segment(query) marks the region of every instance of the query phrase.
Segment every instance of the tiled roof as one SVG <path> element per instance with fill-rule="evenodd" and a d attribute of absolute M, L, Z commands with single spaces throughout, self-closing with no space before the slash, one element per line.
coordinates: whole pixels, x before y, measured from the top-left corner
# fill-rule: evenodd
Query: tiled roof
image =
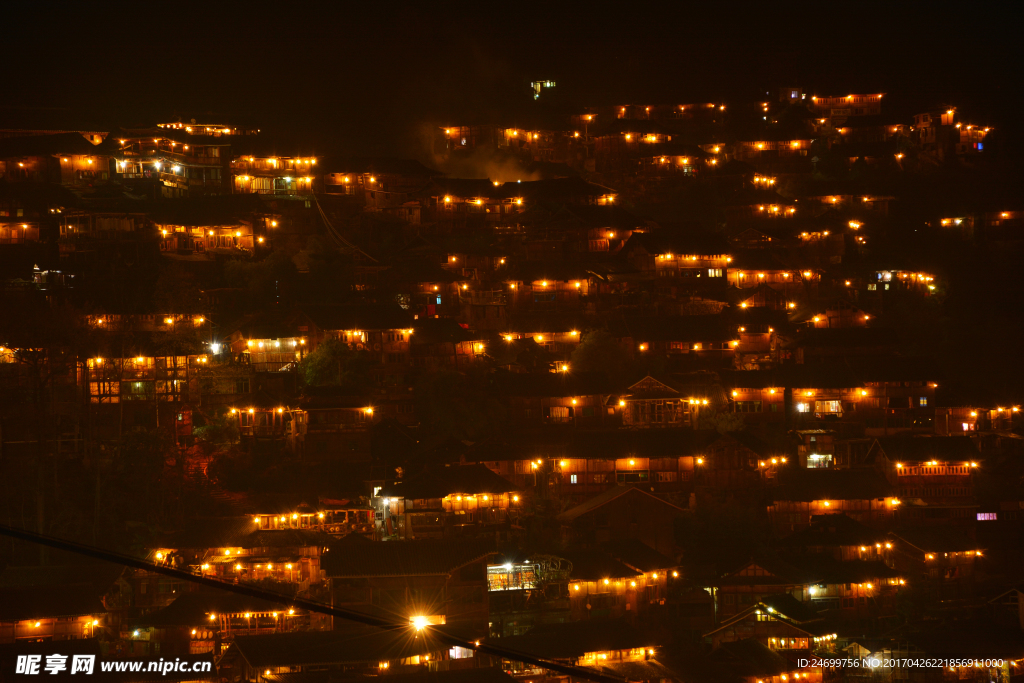
<path fill-rule="evenodd" d="M 635 577 L 642 572 L 615 559 L 609 554 L 600 550 L 579 550 L 560 553 L 561 556 L 572 564 L 572 569 L 570 575 L 570 580 L 596 581 L 607 579 L 619 579 Z"/>
<path fill-rule="evenodd" d="M 787 660 L 779 654 L 770 649 L 756 638 L 750 638 L 742 640 L 724 643 L 709 655 L 709 659 L 717 664 L 731 669 L 746 678 L 772 676 L 791 670 L 791 666 Z"/>
<path fill-rule="evenodd" d="M 97 590 L 94 585 L 84 583 L 78 584 L 21 586 L 0 588 L 0 622 L 10 622 L 31 619 L 104 614 L 106 610 L 101 599 L 102 592 Z"/>
<path fill-rule="evenodd" d="M 779 486 L 771 495 L 777 501 L 853 500 L 881 499 L 895 494 L 896 490 L 881 473 L 875 470 L 859 470 L 855 469 L 839 470 L 814 470 L 787 468 L 780 473 Z"/>
<path fill-rule="evenodd" d="M 561 373 L 541 372 L 543 373 L 502 373 L 494 375 L 494 386 L 497 393 L 508 396 L 553 397 L 586 396 L 613 393 L 617 389 L 603 373 L 591 373 L 583 372 Z"/>
<path fill-rule="evenodd" d="M 623 496 L 648 497 L 661 504 L 668 510 L 675 512 L 682 509 L 649 493 L 638 487 L 628 486 L 613 486 L 605 491 L 564 512 L 558 516 L 559 522 L 570 523 L 583 516 Z"/>
<path fill-rule="evenodd" d="M 442 498 L 453 493 L 474 494 L 500 494 L 518 490 L 516 486 L 482 464 L 456 465 L 435 469 L 388 486 L 381 491 L 381 495 L 411 499 L 425 499 Z"/>
<path fill-rule="evenodd" d="M 341 630 L 322 632 L 305 632 L 247 636 L 237 636 L 232 645 L 251 667 L 258 669 L 269 667 L 322 665 L 346 663 L 374 663 L 430 653 L 447 647 L 412 634 L 410 630 L 385 630 L 369 627 L 347 625 Z"/>
<path fill-rule="evenodd" d="M 485 558 L 494 551 L 491 543 L 478 541 L 425 539 L 396 542 L 375 542 L 353 534 L 344 538 L 323 554 L 320 567 L 332 578 L 445 575 L 463 566 Z"/>
<path fill-rule="evenodd" d="M 669 568 L 679 565 L 676 561 L 655 550 L 643 542 L 637 539 L 626 539 L 618 541 L 612 541 L 602 545 L 602 549 L 610 556 L 628 566 L 640 572 L 650 572 Z"/>
<path fill-rule="evenodd" d="M 969 537 L 964 531 L 944 525 L 940 527 L 928 528 L 899 529 L 891 532 L 891 536 L 912 546 L 923 552 L 960 552 L 978 550 L 983 550 L 986 545 Z"/>
<path fill-rule="evenodd" d="M 549 659 L 562 660 L 577 658 L 588 652 L 629 649 L 659 645 L 659 639 L 637 629 L 624 620 L 590 620 L 567 623 L 539 625 L 525 635 L 505 637 L 498 639 L 489 639 L 485 642 L 515 651 Z"/>
<path fill-rule="evenodd" d="M 287 600 L 283 598 L 281 603 L 220 591 L 200 591 L 182 594 L 169 605 L 154 612 L 144 615 L 134 622 L 133 626 L 144 627 L 156 627 L 193 626 L 209 624 L 208 614 L 233 614 L 249 612 L 272 612 L 287 609 Z"/>
<path fill-rule="evenodd" d="M 466 453 L 467 460 L 480 462 L 535 459 L 539 457 L 562 458 L 611 459 L 630 457 L 675 457 L 699 454 L 710 443 L 719 437 L 719 433 L 713 430 L 668 429 L 648 430 L 598 430 L 583 432 L 576 430 L 557 429 L 561 425 L 554 425 L 555 429 L 545 428 L 519 431 L 501 438 L 474 444 Z"/>
<path fill-rule="evenodd" d="M 227 547 L 262 548 L 314 547 L 327 545 L 335 541 L 333 537 L 314 530 L 297 529 L 261 530 L 257 527 L 252 516 L 222 518 L 206 518 L 198 520 L 186 528 L 161 540 L 161 547 L 196 549 Z"/>
<path fill-rule="evenodd" d="M 114 153 L 118 150 L 113 144 L 105 141 L 96 146 L 77 131 L 47 135 L 37 135 L 13 137 L 0 139 L 0 158 L 39 156 L 51 156 L 60 154 L 81 155 L 109 155 Z"/>
<path fill-rule="evenodd" d="M 307 316 L 322 330 L 376 330 L 405 329 L 411 327 L 413 320 L 412 315 L 397 305 L 360 304 L 362 305 L 305 305 L 299 309 Z"/>
<path fill-rule="evenodd" d="M 936 436 L 916 437 L 898 437 L 879 437 L 876 442 L 889 460 L 910 463 L 916 463 L 936 460 L 944 463 L 949 462 L 961 463 L 979 459 L 981 455 L 974 441 L 970 437 L 960 436 L 940 437 Z"/>
<path fill-rule="evenodd" d="M 492 666 L 440 671 L 435 671 L 424 669 L 414 673 L 398 674 L 389 674 L 386 678 L 387 683 L 512 683 L 517 680 L 500 668 Z M 331 683 L 346 683 L 359 681 L 365 683 L 366 677 L 339 678 Z M 298 681 L 294 683 L 307 683 L 304 681 Z M 274 680 L 272 676 L 267 679 Z"/>
<path fill-rule="evenodd" d="M 813 546 L 849 546 L 872 545 L 886 540 L 886 534 L 866 526 L 842 513 L 831 513 L 814 516 L 809 526 L 780 540 L 778 545 L 789 548 L 805 548 Z"/>
<path fill-rule="evenodd" d="M 709 342 L 720 342 L 737 339 L 736 329 L 721 315 L 688 315 L 686 316 L 655 316 L 631 317 L 611 322 L 609 326 L 609 332 L 614 338 L 629 338 L 643 342 L 666 341 Z"/>

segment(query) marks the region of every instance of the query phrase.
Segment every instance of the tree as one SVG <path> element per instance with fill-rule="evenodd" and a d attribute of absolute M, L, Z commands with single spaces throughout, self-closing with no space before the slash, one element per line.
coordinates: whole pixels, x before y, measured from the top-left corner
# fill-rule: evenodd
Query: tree
<path fill-rule="evenodd" d="M 614 381 L 626 381 L 632 376 L 634 368 L 632 361 L 627 352 L 606 330 L 599 329 L 584 333 L 579 346 L 573 351 L 570 362 L 574 372 L 595 372 L 604 374 Z"/>
<path fill-rule="evenodd" d="M 353 350 L 349 345 L 334 338 L 328 338 L 302 360 L 299 366 L 299 378 L 302 385 L 310 387 L 335 386 L 357 391 L 367 388 L 369 381 L 369 363 L 366 352 Z"/>

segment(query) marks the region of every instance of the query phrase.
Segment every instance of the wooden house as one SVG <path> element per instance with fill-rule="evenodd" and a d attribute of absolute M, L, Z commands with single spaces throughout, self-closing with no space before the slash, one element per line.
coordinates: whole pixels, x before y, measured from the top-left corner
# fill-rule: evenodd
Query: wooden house
<path fill-rule="evenodd" d="M 703 463 L 721 435 L 713 430 L 668 429 L 656 430 L 590 429 L 584 430 L 566 429 L 556 426 L 517 430 L 516 438 L 497 442 L 486 442 L 466 453 L 466 461 L 480 462 L 515 484 L 519 490 L 575 503 L 584 501 L 611 488 L 629 485 L 641 485 L 660 494 L 690 493 L 698 476 L 703 476 Z M 728 447 L 719 452 L 725 458 Z"/>
<path fill-rule="evenodd" d="M 9 182 L 29 181 L 51 183 L 76 188 L 89 188 L 113 179 L 116 172 L 117 145 L 109 139 L 101 142 L 88 139 L 79 132 L 68 132 L 45 135 L 32 135 L 0 139 L 0 178 Z"/>
<path fill-rule="evenodd" d="M 668 238 L 656 232 L 633 233 L 621 249 L 626 260 L 646 276 L 658 279 L 723 278 L 731 261 L 729 244 L 724 240 L 710 235 L 694 235 L 684 238 Z"/>
<path fill-rule="evenodd" d="M 291 585 L 293 590 L 301 592 L 324 582 L 326 578 L 321 570 L 321 557 L 334 538 L 325 533 L 320 525 L 303 527 L 293 517 L 294 513 L 274 516 L 286 518 L 272 524 L 266 515 L 248 515 L 236 517 L 200 519 L 176 533 L 167 535 L 149 549 L 149 559 L 155 563 L 191 571 L 206 577 L 227 581 L 263 582 L 267 581 Z"/>
<path fill-rule="evenodd" d="M 895 436 L 876 438 L 866 452 L 865 463 L 874 466 L 884 473 L 898 488 L 898 495 L 903 502 L 899 517 L 906 524 L 947 524 L 959 522 L 973 527 L 979 507 L 975 489 L 978 472 L 985 460 L 972 439 L 967 436 Z"/>
<path fill-rule="evenodd" d="M 308 196 L 322 187 L 322 171 L 318 166 L 320 159 L 309 151 L 290 150 L 279 153 L 279 146 L 258 136 L 245 136 L 235 140 L 230 151 L 230 182 L 231 192 L 237 194 L 253 194 L 283 196 Z"/>
<path fill-rule="evenodd" d="M 176 198 L 214 194 L 227 194 L 231 192 L 231 134 L 208 132 L 202 127 L 157 127 L 153 128 L 116 130 L 109 137 L 117 143 L 117 178 L 140 193 L 154 197 Z"/>
<path fill-rule="evenodd" d="M 142 641 L 148 647 L 164 656 L 179 657 L 209 654 L 217 656 L 237 637 L 256 635 L 294 632 L 317 626 L 322 617 L 275 602 L 220 591 L 203 590 L 181 593 L 167 606 L 148 613 L 130 621 L 133 641 Z"/>
<path fill-rule="evenodd" d="M 724 616 L 742 613 L 758 602 L 767 602 L 770 608 L 772 600 L 795 601 L 813 612 L 838 611 L 847 615 L 864 617 L 894 614 L 896 593 L 905 582 L 898 571 L 892 569 L 880 561 L 864 561 L 856 560 L 839 562 L 825 556 L 809 557 L 789 557 L 788 561 L 763 559 L 751 561 L 738 570 L 718 579 L 715 585 L 720 614 Z M 810 649 L 811 641 L 800 641 L 795 649 Z"/>
<path fill-rule="evenodd" d="M 810 525 L 814 516 L 825 513 L 841 512 L 866 525 L 882 529 L 893 523 L 902 502 L 897 496 L 898 489 L 889 483 L 883 474 L 873 469 L 830 470 L 826 469 L 801 469 L 791 465 L 780 472 L 778 487 L 771 492 L 773 502 L 768 507 L 768 513 L 775 528 L 780 532 L 796 531 Z"/>
<path fill-rule="evenodd" d="M 482 464 L 469 465 L 452 465 L 423 472 L 384 486 L 379 493 L 382 516 L 380 523 L 382 538 L 403 540 L 433 538 L 445 538 L 489 535 L 509 539 L 518 525 L 522 507 L 521 494 L 517 487 Z"/>
<path fill-rule="evenodd" d="M 724 644 L 750 639 L 755 639 L 767 649 L 790 655 L 806 656 L 812 653 L 822 654 L 834 651 L 836 641 L 833 634 L 829 632 L 824 619 L 808 605 L 785 593 L 765 595 L 762 599 L 727 617 L 714 629 L 703 634 L 704 642 L 713 648 L 717 648 Z"/>
<path fill-rule="evenodd" d="M 890 532 L 889 540 L 898 552 L 894 554 L 894 566 L 937 599 L 951 600 L 971 596 L 975 573 L 982 570 L 988 552 L 979 541 L 974 539 L 969 530 L 939 526 L 932 527 L 902 528 Z"/>
<path fill-rule="evenodd" d="M 674 517 L 684 513 L 683 509 L 656 496 L 635 485 L 613 487 L 560 514 L 558 518 L 562 528 L 562 537 L 565 542 L 592 547 L 601 543 L 631 539 L 639 540 L 666 556 L 674 557 L 677 552 L 674 537 Z"/>
<path fill-rule="evenodd" d="M 628 619 L 594 618 L 581 621 L 548 624 L 536 627 L 528 633 L 493 639 L 485 642 L 565 664 L 572 664 L 608 672 L 612 676 L 626 680 L 650 682 L 674 679 L 676 675 L 658 660 L 664 639 L 632 623 Z M 538 683 L 554 683 L 559 677 L 541 668 L 517 662 L 510 662 L 511 672 L 519 680 L 532 680 Z"/>
<path fill-rule="evenodd" d="M 429 667 L 449 666 L 450 647 L 436 639 L 415 637 L 416 628 L 384 630 L 376 627 L 346 622 L 329 631 L 312 631 L 238 636 L 228 647 L 219 663 L 218 672 L 234 681 L 253 683 L 264 681 L 282 683 L 297 676 L 318 678 L 330 673 L 380 676 L 382 672 L 415 676 Z M 451 683 L 463 683 L 475 679 L 503 683 L 512 680 L 497 669 L 494 677 L 488 677 L 486 669 L 470 670 L 471 676 L 455 677 Z M 441 673 L 438 680 L 448 680 L 447 674 Z"/>
<path fill-rule="evenodd" d="M 323 567 L 330 579 L 331 605 L 389 616 L 395 620 L 422 618 L 425 624 L 460 625 L 481 635 L 487 634 L 488 613 L 486 568 L 493 555 L 492 545 L 485 542 L 444 539 L 411 540 L 400 542 L 374 542 L 357 535 L 351 535 L 336 543 L 323 557 Z M 342 622 L 336 619 L 334 629 L 342 629 Z"/>
<path fill-rule="evenodd" d="M 613 390 L 603 375 L 571 372 L 568 364 L 557 365 L 559 371 L 555 373 L 505 373 L 496 377 L 494 383 L 495 391 L 506 402 L 510 419 L 516 423 L 533 426 L 542 424 L 549 425 L 559 424 L 582 429 L 600 427 L 615 419 L 615 415 L 609 415 L 605 409 Z"/>
<path fill-rule="evenodd" d="M 108 629 L 117 627 L 104 605 L 104 597 L 112 590 L 120 572 L 119 568 L 106 566 L 67 565 L 63 566 L 42 566 L 8 567 L 0 573 L 0 644 L 7 645 L 15 643 L 48 643 L 50 647 L 66 647 L 57 642 L 101 638 L 110 633 Z"/>
<path fill-rule="evenodd" d="M 844 96 L 830 96 L 826 97 L 810 96 L 809 108 L 818 115 L 830 118 L 871 115 L 881 114 L 881 103 L 885 93 L 876 93 L 872 94 L 852 94 Z"/>
<path fill-rule="evenodd" d="M 328 158 L 322 162 L 324 174 L 324 189 L 328 194 L 347 195 L 371 211 L 394 213 L 401 207 L 416 201 L 421 190 L 425 188 L 432 178 L 441 174 L 412 159 L 395 159 L 368 157 Z M 407 216 L 410 223 L 418 223 L 421 214 L 417 211 Z"/>

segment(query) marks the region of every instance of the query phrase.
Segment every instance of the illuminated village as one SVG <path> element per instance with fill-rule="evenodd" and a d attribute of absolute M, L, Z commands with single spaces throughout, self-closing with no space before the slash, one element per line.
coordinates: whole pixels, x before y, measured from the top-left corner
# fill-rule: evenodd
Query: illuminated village
<path fill-rule="evenodd" d="M 151 564 L 152 570 L 101 562 L 4 538 L 0 560 L 0 649 L 63 643 L 116 657 L 211 655 L 224 683 L 341 683 L 358 680 L 433 681 L 772 683 L 862 680 L 1011 682 L 1024 664 L 1024 436 L 1013 356 L 1020 342 L 1018 298 L 1024 214 L 1021 194 L 989 179 L 1009 174 L 1003 122 L 966 103 L 912 101 L 897 94 L 774 87 L 757 100 L 574 103 L 558 99 L 561 79 L 523 83 L 524 115 L 432 121 L 427 155 L 359 156 L 326 145 L 288 143 L 268 127 L 221 118 L 175 117 L 95 129 L 0 127 L 0 459 L 5 525 L 119 552 Z M 843 669 L 813 662 L 864 657 L 960 659 L 958 666 Z M 390 622 L 389 630 L 309 608 L 314 603 Z M 267 591 L 265 598 L 225 592 L 188 576 Z"/>

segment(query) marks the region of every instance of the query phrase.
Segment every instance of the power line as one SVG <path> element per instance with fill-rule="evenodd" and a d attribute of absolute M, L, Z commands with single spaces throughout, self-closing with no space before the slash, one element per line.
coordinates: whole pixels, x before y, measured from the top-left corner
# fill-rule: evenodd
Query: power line
<path fill-rule="evenodd" d="M 155 564 L 136 558 L 106 550 L 3 525 L 0 525 L 0 534 L 32 543 L 49 547 L 108 562 L 164 575 L 204 586 L 289 606 L 299 607 L 311 612 L 327 615 L 386 630 L 407 630 L 413 627 L 407 622 L 398 622 L 364 613 L 240 584 L 230 583 Z M 598 683 L 624 683 L 625 679 L 592 670 L 551 661 L 496 645 L 480 643 L 475 640 L 468 640 L 448 631 L 442 626 L 426 626 L 427 633 L 442 643 L 467 649 L 508 660 L 517 661 L 573 677 Z"/>

